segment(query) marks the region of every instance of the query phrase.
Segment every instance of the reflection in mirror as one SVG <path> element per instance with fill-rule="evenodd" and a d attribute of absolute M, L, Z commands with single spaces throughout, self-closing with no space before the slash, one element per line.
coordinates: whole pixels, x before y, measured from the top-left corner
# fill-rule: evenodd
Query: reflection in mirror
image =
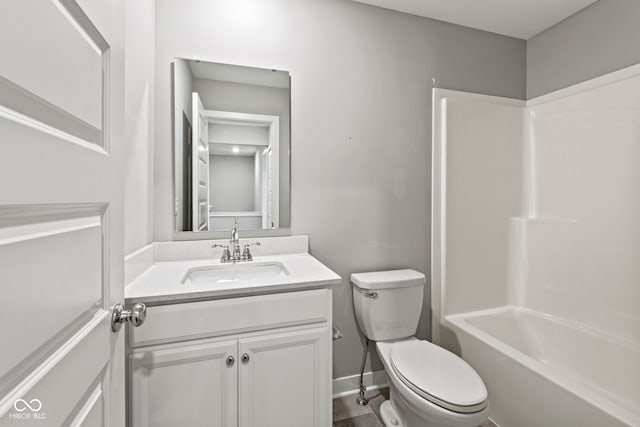
<path fill-rule="evenodd" d="M 236 223 L 239 229 L 272 229 L 290 226 L 290 77 L 289 72 L 175 58 L 173 65 L 174 170 L 175 215 L 176 231 L 208 231 L 231 230 Z"/>

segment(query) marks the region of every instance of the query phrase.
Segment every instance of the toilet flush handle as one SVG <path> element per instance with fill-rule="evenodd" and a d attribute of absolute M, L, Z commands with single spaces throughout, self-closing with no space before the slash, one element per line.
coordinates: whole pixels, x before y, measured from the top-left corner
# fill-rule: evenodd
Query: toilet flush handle
<path fill-rule="evenodd" d="M 365 292 L 364 295 L 369 298 L 373 299 L 377 299 L 378 297 L 378 293 L 376 292 Z"/>

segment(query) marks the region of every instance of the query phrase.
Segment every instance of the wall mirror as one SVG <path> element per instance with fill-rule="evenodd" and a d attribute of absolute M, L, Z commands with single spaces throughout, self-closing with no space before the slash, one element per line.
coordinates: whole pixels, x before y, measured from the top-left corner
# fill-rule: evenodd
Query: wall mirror
<path fill-rule="evenodd" d="M 175 58 L 172 69 L 173 81 L 173 98 L 175 231 L 216 231 L 231 230 L 236 222 L 239 229 L 250 230 L 288 228 L 290 221 L 290 74 L 284 71 Z"/>

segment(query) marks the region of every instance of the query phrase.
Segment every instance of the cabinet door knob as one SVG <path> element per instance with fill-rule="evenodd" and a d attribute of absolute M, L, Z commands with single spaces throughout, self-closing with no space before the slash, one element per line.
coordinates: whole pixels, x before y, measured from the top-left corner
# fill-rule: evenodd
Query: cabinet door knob
<path fill-rule="evenodd" d="M 235 362 L 235 358 L 232 356 L 228 356 L 226 360 L 227 367 L 228 366 L 233 366 L 234 362 Z"/>
<path fill-rule="evenodd" d="M 245 363 L 249 362 L 250 358 L 248 354 L 246 353 L 245 353 L 241 356 L 241 360 L 244 364 Z"/>

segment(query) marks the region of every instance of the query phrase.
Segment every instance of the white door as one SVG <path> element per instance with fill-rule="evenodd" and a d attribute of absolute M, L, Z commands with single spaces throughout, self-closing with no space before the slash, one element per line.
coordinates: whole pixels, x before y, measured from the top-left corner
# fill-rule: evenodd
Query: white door
<path fill-rule="evenodd" d="M 274 221 L 275 220 L 274 209 L 275 208 L 274 199 L 273 158 L 273 152 L 271 147 L 268 147 L 266 154 L 266 201 L 267 223 L 267 228 L 276 228 Z"/>
<path fill-rule="evenodd" d="M 130 366 L 132 390 L 131 403 L 131 427 L 163 427 L 186 426 L 232 427 L 237 425 L 237 340 L 203 343 L 192 345 L 172 346 L 167 348 L 147 349 L 130 355 Z"/>
<path fill-rule="evenodd" d="M 268 162 L 268 200 L 269 224 L 270 228 L 279 228 L 279 178 L 280 173 L 279 156 L 280 147 L 279 140 L 280 136 L 279 129 L 279 118 L 276 117 L 269 127 L 269 139 Z"/>
<path fill-rule="evenodd" d="M 265 229 L 271 228 L 271 219 L 269 214 L 269 210 L 268 183 L 268 149 L 264 149 L 261 154 L 260 169 L 260 187 L 261 206 L 262 222 L 262 228 Z"/>
<path fill-rule="evenodd" d="M 124 332 L 113 333 L 110 326 L 111 305 L 123 300 L 123 185 L 121 169 L 123 162 L 122 126 L 123 120 L 123 2 L 119 0 L 99 1 L 81 0 L 4 0 L 0 14 L 0 295 L 0 426 L 124 426 Z"/>
<path fill-rule="evenodd" d="M 193 226 L 193 231 L 205 231 L 209 229 L 208 223 L 209 217 L 209 157 L 208 134 L 208 122 L 204 108 L 198 93 L 194 92 L 192 96 L 193 137 L 192 152 L 192 182 L 193 202 L 192 206 Z"/>
<path fill-rule="evenodd" d="M 270 427 L 289 426 L 324 427 L 331 424 L 331 382 L 330 378 L 331 340 L 328 326 L 324 326 L 291 332 L 283 332 L 260 336 L 239 339 L 238 344 L 239 368 L 238 366 L 239 397 L 238 402 L 240 427 Z"/>

